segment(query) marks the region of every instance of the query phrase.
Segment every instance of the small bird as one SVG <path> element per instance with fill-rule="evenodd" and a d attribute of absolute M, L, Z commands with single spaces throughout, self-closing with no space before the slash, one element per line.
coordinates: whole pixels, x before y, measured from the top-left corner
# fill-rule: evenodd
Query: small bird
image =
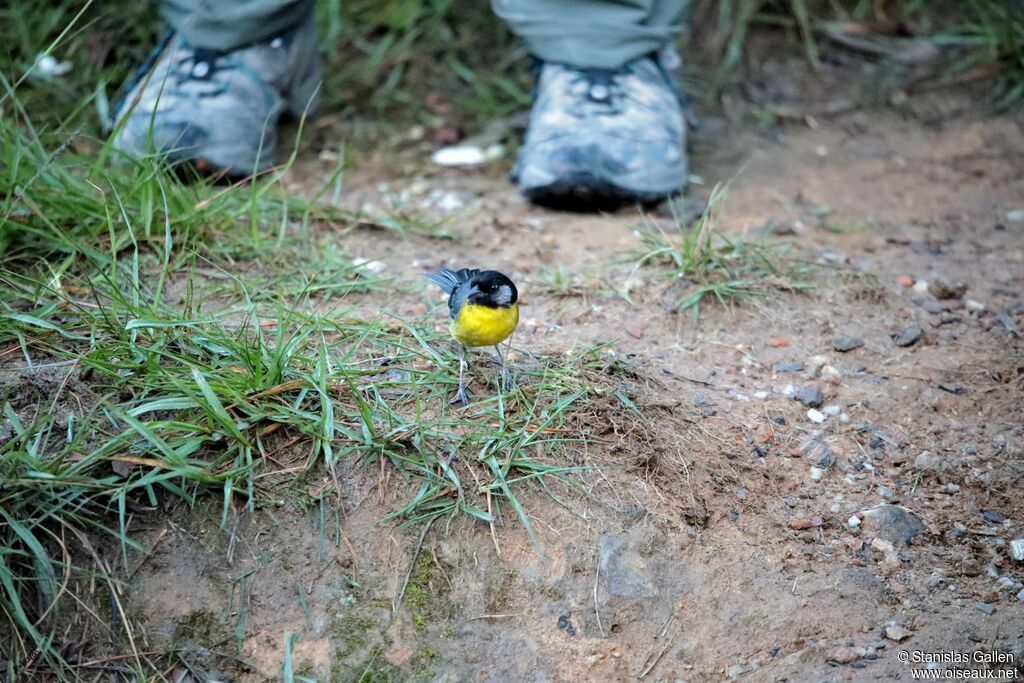
<path fill-rule="evenodd" d="M 453 402 L 468 403 L 464 379 L 466 366 L 465 351 L 466 347 L 494 346 L 502 365 L 501 374 L 504 390 L 512 388 L 507 366 L 508 353 L 502 354 L 499 344 L 511 336 L 519 321 L 518 291 L 514 283 L 505 275 L 493 270 L 461 269 L 457 271 L 441 267 L 437 272 L 423 274 L 449 295 L 448 303 L 451 318 L 450 332 L 459 344 L 459 388 Z"/>

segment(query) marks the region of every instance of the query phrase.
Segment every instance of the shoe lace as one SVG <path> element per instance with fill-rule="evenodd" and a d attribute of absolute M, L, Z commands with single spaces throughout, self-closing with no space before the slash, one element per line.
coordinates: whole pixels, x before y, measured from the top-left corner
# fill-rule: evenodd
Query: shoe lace
<path fill-rule="evenodd" d="M 573 86 L 580 87 L 579 93 L 587 102 L 606 107 L 613 111 L 619 111 L 619 103 L 625 94 L 624 90 L 617 79 L 623 74 L 622 70 L 601 68 L 587 68 L 578 70 L 577 74 L 571 82 Z"/>
<path fill-rule="evenodd" d="M 210 88 L 199 93 L 204 96 L 210 96 L 222 93 L 227 86 L 223 79 L 214 78 L 217 73 L 231 67 L 231 60 L 224 59 L 225 53 L 215 50 L 203 48 L 194 48 L 183 52 L 176 62 L 174 71 L 176 83 L 180 86 L 186 83 L 205 82 L 210 84 Z"/>

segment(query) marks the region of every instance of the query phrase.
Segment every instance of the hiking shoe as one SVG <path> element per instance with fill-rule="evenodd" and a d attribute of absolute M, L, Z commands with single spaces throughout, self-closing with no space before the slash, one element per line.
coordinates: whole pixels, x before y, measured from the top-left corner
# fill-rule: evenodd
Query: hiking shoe
<path fill-rule="evenodd" d="M 278 118 L 285 110 L 297 116 L 314 111 L 317 104 L 321 73 L 314 17 L 290 33 L 265 42 L 226 52 L 190 47 L 180 36 L 170 35 L 140 70 L 134 82 L 129 84 L 115 114 L 120 129 L 116 131 L 113 147 L 135 158 L 156 152 L 176 161 L 189 161 L 201 170 L 216 170 L 237 178 L 264 170 L 275 162 Z"/>
<path fill-rule="evenodd" d="M 631 61 L 618 69 L 584 69 L 556 63 L 542 63 L 525 141 L 511 175 L 528 198 L 539 204 L 577 210 L 612 210 L 631 203 L 654 204 L 681 191 L 687 182 L 684 109 L 673 81 L 654 56 Z"/>

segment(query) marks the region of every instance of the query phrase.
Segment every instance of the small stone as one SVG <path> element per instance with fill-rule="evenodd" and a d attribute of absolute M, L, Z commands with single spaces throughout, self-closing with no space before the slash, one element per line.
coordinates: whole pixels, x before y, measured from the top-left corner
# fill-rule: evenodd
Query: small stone
<path fill-rule="evenodd" d="M 908 275 L 903 275 L 896 278 L 896 282 L 899 286 L 906 287 L 912 287 L 914 284 L 914 278 Z"/>
<path fill-rule="evenodd" d="M 804 370 L 804 365 L 799 363 L 779 363 L 772 366 L 772 371 L 777 373 L 798 372 Z"/>
<path fill-rule="evenodd" d="M 965 302 L 965 306 L 969 312 L 970 311 L 977 312 L 984 311 L 986 307 L 984 303 L 971 299 L 967 299 Z"/>
<path fill-rule="evenodd" d="M 813 369 L 817 370 L 827 364 L 828 364 L 829 360 L 827 356 L 821 355 L 816 355 L 811 357 L 808 361 L 808 366 Z"/>
<path fill-rule="evenodd" d="M 817 408 L 822 406 L 824 402 L 824 397 L 821 389 L 814 386 L 805 386 L 800 389 L 796 397 L 801 403 L 810 408 Z"/>
<path fill-rule="evenodd" d="M 850 528 L 858 528 L 861 524 L 861 519 L 856 515 L 852 515 L 849 519 L 847 523 Z"/>
<path fill-rule="evenodd" d="M 812 481 L 820 481 L 824 477 L 825 471 L 824 469 L 814 466 L 810 467 L 810 477 Z"/>
<path fill-rule="evenodd" d="M 848 537 L 845 542 L 850 549 L 855 552 L 859 552 L 863 549 L 864 543 L 862 539 L 855 537 Z"/>
<path fill-rule="evenodd" d="M 949 282 L 941 279 L 937 279 L 929 283 L 928 290 L 934 297 L 941 300 L 958 299 L 962 298 L 967 291 L 968 287 L 964 282 Z"/>
<path fill-rule="evenodd" d="M 841 410 L 840 406 L 832 404 L 824 407 L 823 412 L 827 415 L 832 416 L 836 416 L 840 414 Z"/>
<path fill-rule="evenodd" d="M 836 454 L 822 437 L 814 436 L 802 445 L 802 455 L 809 460 L 815 466 L 822 469 L 827 469 L 833 465 L 836 459 Z"/>
<path fill-rule="evenodd" d="M 838 664 L 848 664 L 863 658 L 867 653 L 867 648 L 847 646 L 837 646 L 830 649 L 825 655 L 826 662 L 834 662 Z"/>
<path fill-rule="evenodd" d="M 990 616 L 996 611 L 994 606 L 985 602 L 979 602 L 981 601 L 975 603 L 975 608 L 980 611 Z"/>
<path fill-rule="evenodd" d="M 904 329 L 897 333 L 890 334 L 891 338 L 897 346 L 904 347 L 908 347 L 914 344 L 921 339 L 925 332 L 920 326 L 914 325 Z"/>
<path fill-rule="evenodd" d="M 882 563 L 885 568 L 891 571 L 899 568 L 901 561 L 893 543 L 887 540 L 877 537 L 872 539 L 870 547 L 875 551 L 881 554 L 884 557 Z"/>
<path fill-rule="evenodd" d="M 797 530 L 804 530 L 821 526 L 823 522 L 822 517 L 817 516 L 809 518 L 803 517 L 794 519 L 790 521 L 788 525 L 790 529 Z"/>
<path fill-rule="evenodd" d="M 840 384 L 842 379 L 842 373 L 834 367 L 830 365 L 824 365 L 820 371 L 821 379 L 831 384 L 836 385 Z"/>
<path fill-rule="evenodd" d="M 878 537 L 894 543 L 907 544 L 911 542 L 924 531 L 924 524 L 916 514 L 903 507 L 895 505 L 881 505 L 861 512 L 861 517 L 864 525 L 864 529 L 873 533 Z"/>
<path fill-rule="evenodd" d="M 928 450 L 924 450 L 914 459 L 914 468 L 920 471 L 928 471 L 938 469 L 940 464 L 940 459 Z"/>
<path fill-rule="evenodd" d="M 991 524 L 1001 524 L 1005 518 L 998 510 L 990 509 L 983 512 L 982 516 L 985 521 Z"/>
<path fill-rule="evenodd" d="M 886 639 L 896 642 L 901 642 L 911 637 L 912 632 L 899 622 L 895 621 L 890 621 L 886 626 L 884 630 L 884 635 Z"/>
<path fill-rule="evenodd" d="M 1014 560 L 1024 562 L 1024 538 L 1012 540 L 1009 545 L 1010 553 L 1011 556 Z"/>
<path fill-rule="evenodd" d="M 1007 221 L 1013 223 L 1020 222 L 1024 222 L 1024 209 L 1015 209 L 1007 212 L 1005 216 Z"/>
<path fill-rule="evenodd" d="M 832 346 L 835 351 L 842 352 L 848 352 L 862 347 L 866 344 L 862 338 L 851 336 L 838 336 L 833 339 Z"/>
<path fill-rule="evenodd" d="M 996 590 L 1007 591 L 1013 589 L 1017 585 L 1015 581 L 1008 576 L 1002 576 L 995 582 Z"/>
<path fill-rule="evenodd" d="M 807 415 L 808 419 L 815 423 L 820 424 L 825 422 L 826 416 L 821 412 L 813 408 L 812 408 L 807 411 Z"/>
<path fill-rule="evenodd" d="M 731 679 L 737 678 L 745 672 L 745 670 L 743 666 L 739 664 L 735 664 L 727 668 L 726 673 L 727 677 Z"/>
<path fill-rule="evenodd" d="M 877 492 L 879 496 L 886 500 L 893 500 L 896 496 L 895 491 L 891 488 L 887 486 L 881 485 L 877 487 Z"/>
<path fill-rule="evenodd" d="M 599 564 L 601 575 L 605 579 L 607 592 L 613 596 L 629 598 L 651 598 L 657 596 L 658 590 L 652 570 L 629 536 L 623 535 L 607 534 L 601 537 L 599 547 L 600 551 Z"/>
<path fill-rule="evenodd" d="M 783 348 L 789 346 L 789 340 L 785 338 L 779 337 L 769 338 L 766 342 L 768 346 L 775 348 Z"/>
<path fill-rule="evenodd" d="M 634 338 L 640 340 L 643 336 L 643 330 L 639 327 L 635 325 L 630 325 L 628 324 L 624 326 L 624 329 L 628 335 Z"/>
<path fill-rule="evenodd" d="M 1017 593 L 1016 597 L 1018 601 L 1024 603 L 1024 589 L 1021 590 L 1021 591 Z"/>
<path fill-rule="evenodd" d="M 913 290 L 915 293 L 924 294 L 928 292 L 928 282 L 924 280 L 917 280 L 913 286 Z"/>

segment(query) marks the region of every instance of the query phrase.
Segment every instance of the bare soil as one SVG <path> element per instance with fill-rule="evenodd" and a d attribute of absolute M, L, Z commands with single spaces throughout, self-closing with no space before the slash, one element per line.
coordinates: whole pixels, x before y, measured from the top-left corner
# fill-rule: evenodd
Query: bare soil
<path fill-rule="evenodd" d="M 1019 115 L 994 115 L 964 96 L 945 91 L 906 105 L 765 127 L 708 119 L 694 136 L 693 172 L 704 179 L 690 190 L 698 203 L 719 180 L 731 183 L 720 220 L 723 233 L 734 239 L 767 238 L 791 243 L 812 272 L 813 290 L 702 308 L 698 319 L 670 311 L 680 287 L 634 265 L 628 253 L 641 245 L 633 230 L 645 220 L 673 224 L 665 210 L 645 218 L 633 210 L 605 216 L 555 213 L 529 206 L 503 177 L 504 168 L 439 171 L 419 158 L 345 176 L 344 202 L 353 208 L 399 201 L 408 210 L 447 217 L 454 241 L 364 229 L 338 237 L 354 256 L 381 260 L 386 274 L 407 278 L 439 264 L 496 267 L 518 282 L 525 302 L 517 346 L 544 355 L 609 342 L 629 369 L 620 384 L 647 417 L 613 415 L 584 451 L 566 453 L 566 460 L 603 468 L 583 475 L 586 492 L 564 491 L 564 508 L 539 490 L 523 494 L 544 554 L 540 554 L 517 519 L 505 519 L 493 540 L 487 525 L 462 519 L 409 530 L 381 521 L 409 492 L 395 472 L 344 465 L 340 509 L 303 511 L 287 506 L 239 515 L 232 535 L 218 529 L 216 508 L 151 519 L 141 541 L 156 548 L 130 584 L 131 608 L 147 623 L 147 643 L 192 642 L 184 656 L 197 672 L 225 679 L 277 679 L 290 632 L 296 673 L 318 680 L 531 681 L 910 680 L 898 651 L 1009 652 L 1021 676 L 1024 636 L 1024 562 L 1012 560 L 1007 543 L 1024 535 L 1024 216 L 1024 155 L 1024 129 Z M 443 325 L 440 297 L 425 284 L 358 301 L 412 316 L 432 307 Z M 790 392 L 809 386 L 822 389 L 824 422 L 816 424 Z M 309 157 L 292 178 L 298 188 L 320 179 L 332 161 Z M 966 294 L 943 301 L 911 282 L 966 283 Z M 211 643 L 234 639 L 238 629 L 244 666 L 211 655 Z M 916 324 L 924 333 L 914 345 L 898 346 L 890 336 Z M 902 520 L 871 524 L 878 505 L 896 505 Z M 843 353 L 832 349 L 836 336 L 862 337 L 864 346 Z M 544 273 L 560 268 L 571 284 L 553 289 Z"/>

